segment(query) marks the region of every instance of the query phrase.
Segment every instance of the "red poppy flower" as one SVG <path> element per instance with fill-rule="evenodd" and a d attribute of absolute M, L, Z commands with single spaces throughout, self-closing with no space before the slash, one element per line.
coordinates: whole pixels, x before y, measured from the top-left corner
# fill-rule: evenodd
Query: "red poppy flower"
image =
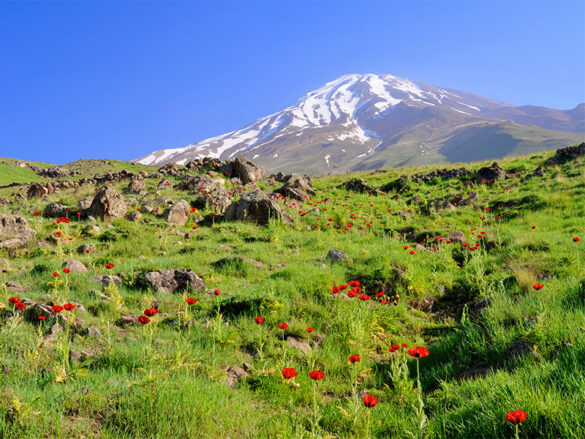
<path fill-rule="evenodd" d="M 215 289 L 214 291 L 214 295 L 219 296 L 221 293 L 219 289 Z"/>
<path fill-rule="evenodd" d="M 317 381 L 323 379 L 325 375 L 322 371 L 316 370 L 312 370 L 314 371 L 309 372 L 309 377 L 314 380 Z"/>
<path fill-rule="evenodd" d="M 53 274 L 54 277 L 59 277 L 59 273 L 55 272 Z"/>
<path fill-rule="evenodd" d="M 144 311 L 144 315 L 148 317 L 151 317 L 157 314 L 158 312 L 158 310 L 156 308 L 152 307 L 145 310 Z"/>
<path fill-rule="evenodd" d="M 315 329 L 311 327 L 307 327 L 306 330 L 308 333 L 312 333 L 314 330 Z"/>
<path fill-rule="evenodd" d="M 288 324 L 286 323 L 279 323 L 278 326 L 279 328 L 284 330 L 288 329 Z"/>
<path fill-rule="evenodd" d="M 536 283 L 532 285 L 532 287 L 533 289 L 538 291 L 542 289 L 544 286 L 545 285 L 538 283 Z"/>
<path fill-rule="evenodd" d="M 414 249 L 413 251 L 412 249 L 409 253 L 412 255 L 416 254 L 415 253 Z"/>
<path fill-rule="evenodd" d="M 39 315 L 38 318 L 38 320 L 43 321 L 47 320 L 46 319 L 46 317 L 42 315 Z"/>
<path fill-rule="evenodd" d="M 406 250 L 410 247 L 408 245 L 404 245 L 403 248 L 405 250 Z"/>
<path fill-rule="evenodd" d="M 397 344 L 393 344 L 391 347 L 396 350 L 399 350 L 401 347 L 401 345 Z"/>
<path fill-rule="evenodd" d="M 575 242 L 579 242 L 580 240 L 580 238 L 576 236 L 576 237 L 573 238 L 574 243 Z"/>
<path fill-rule="evenodd" d="M 35 211 L 37 212 L 34 212 L 33 216 L 37 216 L 41 214 L 41 212 L 39 211 Z"/>
<path fill-rule="evenodd" d="M 72 311 L 76 306 L 73 304 L 71 303 L 67 303 L 63 305 L 63 308 L 68 311 Z"/>
<path fill-rule="evenodd" d="M 185 299 L 186 303 L 190 305 L 193 305 L 197 303 L 197 300 L 189 297 Z"/>
<path fill-rule="evenodd" d="M 14 304 L 18 303 L 20 302 L 20 298 L 15 296 L 16 297 L 10 297 L 8 300 L 9 303 Z"/>
<path fill-rule="evenodd" d="M 51 308 L 52 311 L 56 313 L 63 311 L 63 306 L 57 305 L 53 305 Z"/>
<path fill-rule="evenodd" d="M 381 291 L 375 295 L 377 296 L 375 297 L 379 298 L 384 296 L 386 294 L 382 291 Z"/>
<path fill-rule="evenodd" d="M 505 419 L 510 422 L 516 425 L 521 423 L 522 422 L 526 419 L 527 415 L 523 410 L 518 410 L 516 411 L 511 411 L 507 413 Z"/>
<path fill-rule="evenodd" d="M 408 350 L 408 354 L 413 357 L 419 358 L 423 358 L 429 356 L 429 352 L 426 347 L 415 347 Z"/>
<path fill-rule="evenodd" d="M 140 323 L 144 325 L 145 324 L 149 323 L 150 321 L 150 319 L 148 317 L 144 316 L 140 316 L 139 319 L 138 319 Z"/>
<path fill-rule="evenodd" d="M 106 269 L 110 269 L 114 268 L 114 264 L 107 264 L 105 265 Z"/>
<path fill-rule="evenodd" d="M 408 344 L 404 343 L 402 343 L 401 346 L 405 348 L 408 347 Z"/>
<path fill-rule="evenodd" d="M 532 224 L 531 229 L 536 229 L 536 227 L 537 226 L 533 225 Z"/>
<path fill-rule="evenodd" d="M 259 325 L 263 323 L 265 319 L 263 317 L 259 316 L 258 316 L 254 318 L 255 322 Z"/>
<path fill-rule="evenodd" d="M 14 304 L 15 309 L 20 310 L 22 310 L 21 311 L 26 309 L 26 307 L 25 303 L 21 302 L 18 302 Z"/>
<path fill-rule="evenodd" d="M 360 300 L 364 301 L 368 301 L 370 299 L 368 295 L 364 294 L 361 294 L 359 297 Z"/>
<path fill-rule="evenodd" d="M 356 363 L 360 362 L 361 358 L 359 354 L 349 355 L 349 361 L 352 363 Z"/>
<path fill-rule="evenodd" d="M 378 403 L 378 399 L 375 397 L 371 395 L 364 395 L 363 400 L 364 404 L 366 407 L 371 408 L 375 407 Z"/>
<path fill-rule="evenodd" d="M 68 268 L 64 268 L 63 271 L 63 273 L 68 274 L 72 271 Z"/>
<path fill-rule="evenodd" d="M 60 237 L 62 236 L 62 232 L 58 231 L 56 233 L 55 231 L 55 236 Z"/>
<path fill-rule="evenodd" d="M 298 373 L 295 369 L 296 368 L 283 368 L 281 373 L 285 379 L 290 379 L 295 377 L 299 374 Z"/>
<path fill-rule="evenodd" d="M 396 351 L 397 350 L 391 347 L 388 349 L 390 350 L 388 351 L 392 353 Z"/>

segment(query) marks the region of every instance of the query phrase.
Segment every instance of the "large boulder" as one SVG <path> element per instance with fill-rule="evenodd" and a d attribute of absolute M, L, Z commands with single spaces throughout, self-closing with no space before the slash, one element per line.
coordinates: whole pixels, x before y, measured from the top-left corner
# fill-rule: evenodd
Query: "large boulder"
<path fill-rule="evenodd" d="M 116 218 L 121 218 L 125 216 L 127 212 L 127 207 L 122 196 L 109 184 L 102 187 L 94 198 L 88 212 L 89 215 L 95 218 L 99 217 L 106 222 Z"/>
<path fill-rule="evenodd" d="M 377 190 L 367 184 L 366 180 L 362 179 L 352 179 L 345 182 L 336 187 L 342 189 L 344 188 L 349 191 L 364 193 L 376 194 Z"/>
<path fill-rule="evenodd" d="M 38 183 L 34 183 L 28 188 L 26 196 L 28 199 L 37 198 L 43 197 L 43 196 L 48 194 L 50 190 L 46 187 Z"/>
<path fill-rule="evenodd" d="M 160 293 L 169 293 L 192 289 L 200 291 L 205 290 L 205 285 L 202 279 L 190 269 L 160 269 L 156 271 L 144 273 L 141 276 L 142 281 Z"/>
<path fill-rule="evenodd" d="M 199 193 L 200 191 L 210 189 L 216 185 L 212 177 L 206 174 L 197 174 L 195 175 L 189 175 L 184 178 L 183 181 L 176 186 L 176 189 L 181 190 L 191 191 L 195 193 Z"/>
<path fill-rule="evenodd" d="M 501 168 L 497 162 L 493 162 L 491 166 L 482 168 L 477 171 L 476 176 L 476 182 L 492 182 L 496 180 L 501 179 L 509 178 L 505 171 Z"/>
<path fill-rule="evenodd" d="M 250 182 L 254 182 L 260 180 L 265 177 L 265 172 L 263 168 L 256 164 L 246 157 L 242 156 L 237 158 L 233 163 L 233 177 L 237 177 L 245 184 Z"/>
<path fill-rule="evenodd" d="M 182 226 L 186 224 L 188 219 L 187 214 L 190 208 L 189 202 L 181 199 L 174 204 L 170 207 L 164 212 L 163 216 L 169 223 L 177 225 Z"/>
<path fill-rule="evenodd" d="M 292 223 L 292 217 L 279 206 L 275 201 L 270 199 L 264 192 L 258 190 L 250 193 L 245 193 L 238 202 L 232 203 L 226 210 L 224 218 L 228 221 L 240 220 L 251 221 L 264 225 L 268 224 L 270 218 L 281 220 L 286 224 Z"/>
<path fill-rule="evenodd" d="M 0 248 L 7 248 L 12 249 L 21 247 L 27 244 L 37 233 L 30 227 L 25 219 L 19 216 L 13 215 L 5 214 L 0 216 Z"/>
<path fill-rule="evenodd" d="M 57 218 L 66 217 L 68 214 L 68 209 L 65 205 L 57 203 L 49 203 L 45 208 L 43 212 L 43 216 L 50 218 Z"/>

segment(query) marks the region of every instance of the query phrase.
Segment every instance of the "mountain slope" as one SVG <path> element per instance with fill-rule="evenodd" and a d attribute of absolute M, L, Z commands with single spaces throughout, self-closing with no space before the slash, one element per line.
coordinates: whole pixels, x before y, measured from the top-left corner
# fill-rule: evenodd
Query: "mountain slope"
<path fill-rule="evenodd" d="M 583 141 L 585 129 L 585 104 L 567 111 L 530 106 L 518 107 L 467 93 L 438 87 L 389 75 L 346 75 L 309 93 L 294 105 L 281 111 L 259 119 L 241 129 L 181 148 L 156 151 L 136 161 L 143 164 L 160 165 L 169 162 L 185 163 L 190 160 L 206 156 L 229 158 L 245 154 L 271 171 L 283 170 L 321 173 L 406 164 L 459 161 L 466 157 L 485 159 L 517 154 L 520 144 L 538 151 Z M 506 139 L 505 146 L 486 143 L 490 139 L 496 142 Z M 459 145 L 462 154 L 452 145 Z"/>

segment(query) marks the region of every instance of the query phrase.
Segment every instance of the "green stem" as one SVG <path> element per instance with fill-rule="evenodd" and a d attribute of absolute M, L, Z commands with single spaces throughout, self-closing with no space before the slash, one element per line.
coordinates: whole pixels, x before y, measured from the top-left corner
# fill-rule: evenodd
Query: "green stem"
<path fill-rule="evenodd" d="M 519 439 L 519 430 L 518 426 L 519 427 L 517 423 L 515 426 L 515 438 L 518 439 Z"/>
<path fill-rule="evenodd" d="M 313 427 L 312 436 L 315 437 L 316 430 L 317 426 L 317 412 L 316 391 L 316 382 L 314 382 L 313 391 Z"/>

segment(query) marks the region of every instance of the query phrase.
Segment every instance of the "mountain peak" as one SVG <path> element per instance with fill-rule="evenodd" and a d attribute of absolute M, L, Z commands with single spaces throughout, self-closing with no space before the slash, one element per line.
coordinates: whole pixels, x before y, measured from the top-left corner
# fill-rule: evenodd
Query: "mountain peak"
<path fill-rule="evenodd" d="M 143 164 L 160 165 L 169 162 L 185 163 L 189 160 L 206 156 L 230 158 L 245 154 L 271 170 L 308 171 L 321 172 L 369 167 L 392 166 L 399 164 L 450 160 L 457 157 L 451 146 L 448 155 L 440 150 L 450 141 L 467 138 L 463 131 L 489 129 L 492 136 L 502 130 L 503 140 L 511 128 L 505 123 L 512 121 L 527 125 L 531 144 L 552 147 L 547 141 L 554 138 L 563 139 L 559 135 L 533 131 L 540 129 L 585 132 L 585 121 L 580 121 L 580 113 L 548 109 L 536 113 L 527 106 L 518 107 L 467 93 L 434 86 L 387 74 L 346 74 L 306 94 L 293 105 L 278 112 L 259 119 L 240 129 L 181 148 L 160 150 L 136 161 Z M 512 136 L 520 136 L 518 127 L 514 127 Z M 498 158 L 497 152 L 487 154 L 489 158 Z M 565 135 L 569 142 L 577 136 Z M 520 139 L 516 146 L 527 139 Z M 464 143 L 464 147 L 474 147 Z"/>

